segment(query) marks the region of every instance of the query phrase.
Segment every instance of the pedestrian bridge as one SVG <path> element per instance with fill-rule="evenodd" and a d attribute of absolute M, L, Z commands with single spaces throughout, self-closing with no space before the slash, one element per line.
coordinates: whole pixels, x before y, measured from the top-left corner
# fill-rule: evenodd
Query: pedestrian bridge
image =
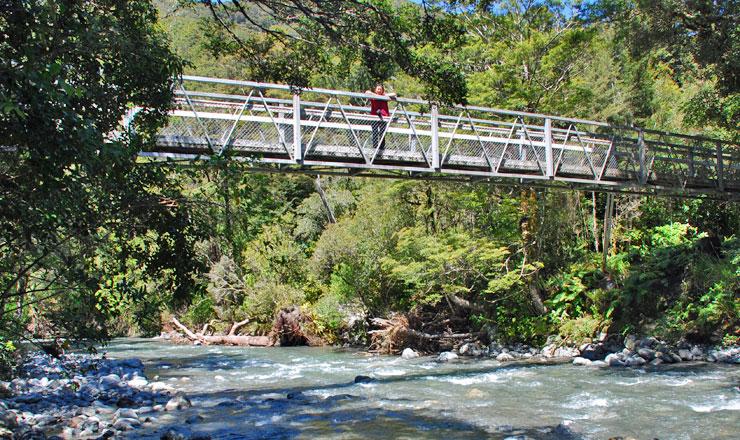
<path fill-rule="evenodd" d="M 370 114 L 367 94 L 325 89 L 298 89 L 283 85 L 191 76 L 184 76 L 177 88 L 168 124 L 157 133 L 155 146 L 139 154 L 145 157 L 173 160 L 197 160 L 221 156 L 248 161 L 255 170 L 262 171 L 490 182 L 494 184 L 559 187 L 598 191 L 740 199 L 740 144 L 715 139 L 630 127 L 619 127 L 600 122 L 546 115 L 469 106 L 444 106 L 418 100 L 400 98 L 389 102 L 391 117 L 383 118 Z"/>

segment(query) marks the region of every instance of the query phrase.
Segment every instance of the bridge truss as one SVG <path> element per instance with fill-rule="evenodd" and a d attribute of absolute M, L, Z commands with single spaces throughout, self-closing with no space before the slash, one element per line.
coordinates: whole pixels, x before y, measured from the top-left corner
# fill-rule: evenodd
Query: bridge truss
<path fill-rule="evenodd" d="M 177 89 L 167 125 L 157 134 L 155 148 L 140 152 L 140 156 L 172 160 L 194 160 L 220 156 L 250 161 L 256 171 L 264 171 L 489 182 L 496 184 L 570 188 L 595 191 L 684 196 L 703 196 L 734 200 L 740 199 L 740 145 L 715 139 L 629 127 L 618 127 L 600 122 L 470 106 L 444 106 L 413 99 L 400 99 L 389 102 L 391 116 L 384 118 L 370 114 L 366 94 L 324 89 L 297 89 L 283 85 L 190 76 L 184 76 Z"/>

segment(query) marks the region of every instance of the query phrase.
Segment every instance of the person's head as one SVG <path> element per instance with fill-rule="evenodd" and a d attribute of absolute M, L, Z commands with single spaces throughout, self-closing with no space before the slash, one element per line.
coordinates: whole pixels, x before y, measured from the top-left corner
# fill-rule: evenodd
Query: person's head
<path fill-rule="evenodd" d="M 384 86 L 381 84 L 379 83 L 375 85 L 374 93 L 379 95 L 383 95 L 385 91 Z"/>

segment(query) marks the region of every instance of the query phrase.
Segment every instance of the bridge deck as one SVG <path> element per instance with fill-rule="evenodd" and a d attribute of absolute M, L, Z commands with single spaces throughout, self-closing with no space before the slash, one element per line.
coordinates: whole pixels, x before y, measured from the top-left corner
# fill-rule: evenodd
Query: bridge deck
<path fill-rule="evenodd" d="M 364 94 L 321 89 L 295 90 L 283 85 L 184 76 L 171 111 L 168 125 L 157 134 L 156 148 L 140 154 L 149 157 L 191 159 L 222 155 L 250 160 L 281 171 L 335 173 L 343 170 L 351 174 L 422 178 L 440 178 L 568 186 L 594 190 L 687 195 L 707 194 L 716 197 L 735 199 L 740 196 L 740 145 L 714 139 L 633 128 L 616 127 L 593 121 L 475 107 L 444 107 L 417 100 L 400 99 L 389 103 L 392 115 L 386 118 L 370 115 Z M 216 86 L 222 93 L 211 92 Z"/>

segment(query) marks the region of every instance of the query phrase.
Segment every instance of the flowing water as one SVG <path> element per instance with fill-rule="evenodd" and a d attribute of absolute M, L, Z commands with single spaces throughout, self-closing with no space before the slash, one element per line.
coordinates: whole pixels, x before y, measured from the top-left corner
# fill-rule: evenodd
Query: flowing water
<path fill-rule="evenodd" d="M 306 438 L 451 439 L 464 438 L 523 439 L 606 439 L 617 436 L 645 439 L 740 439 L 740 367 L 726 365 L 688 364 L 657 369 L 599 369 L 569 365 L 502 364 L 492 359 L 463 360 L 439 365 L 430 356 L 411 360 L 331 348 L 252 348 L 204 346 L 179 346 L 147 340 L 120 340 L 105 348 L 111 357 L 138 357 L 144 361 L 149 379 L 156 377 L 186 392 L 195 406 L 185 411 L 163 415 L 154 426 L 135 431 L 132 437 L 157 438 L 169 426 L 210 435 L 213 439 Z M 368 383 L 353 383 L 358 374 L 374 378 Z M 184 420 L 198 414 L 204 418 L 187 425 Z"/>

